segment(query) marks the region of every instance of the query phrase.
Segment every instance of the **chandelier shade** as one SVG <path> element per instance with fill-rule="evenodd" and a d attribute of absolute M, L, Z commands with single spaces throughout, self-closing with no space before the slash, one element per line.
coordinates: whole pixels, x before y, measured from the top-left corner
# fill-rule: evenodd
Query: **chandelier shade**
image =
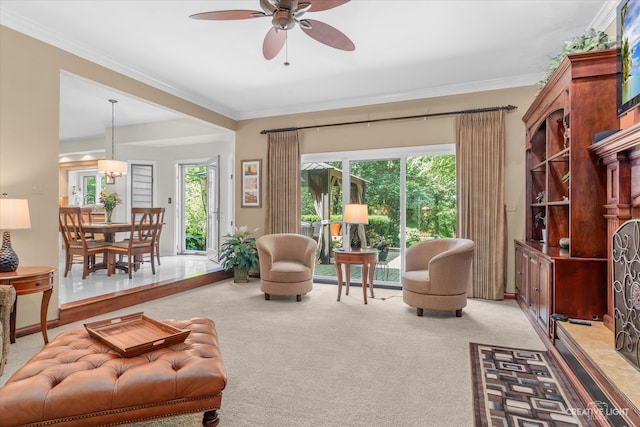
<path fill-rule="evenodd" d="M 99 173 L 103 173 L 111 178 L 120 177 L 127 174 L 127 163 L 122 161 L 106 159 L 104 160 L 99 160 L 97 164 L 97 168 Z"/>

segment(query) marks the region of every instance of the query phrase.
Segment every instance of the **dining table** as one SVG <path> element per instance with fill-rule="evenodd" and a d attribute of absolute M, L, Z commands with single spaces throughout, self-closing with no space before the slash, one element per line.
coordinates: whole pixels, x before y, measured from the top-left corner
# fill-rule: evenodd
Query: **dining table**
<path fill-rule="evenodd" d="M 133 224 L 124 222 L 120 223 L 113 222 L 109 223 L 105 222 L 92 222 L 90 223 L 84 223 L 82 226 L 86 233 L 101 234 L 103 235 L 106 242 L 112 243 L 116 241 L 115 238 L 116 233 L 121 232 L 129 232 Z"/>
<path fill-rule="evenodd" d="M 84 232 L 92 234 L 103 234 L 105 242 L 112 243 L 116 243 L 116 233 L 123 232 L 130 232 L 132 227 L 132 223 L 120 222 L 92 222 L 90 223 L 85 223 L 82 225 Z M 107 268 L 109 277 L 117 269 L 121 270 L 126 273 L 128 272 L 128 267 L 126 263 L 120 262 L 114 259 L 111 263 L 107 262 L 106 268 Z M 135 264 L 135 270 L 137 270 L 139 263 L 139 259 Z"/>
<path fill-rule="evenodd" d="M 99 234 L 103 234 L 105 242 L 112 243 L 116 243 L 116 233 L 123 232 L 130 232 L 133 224 L 124 222 L 92 222 L 82 224 L 83 229 L 86 233 Z M 109 276 L 117 269 L 122 270 L 124 273 L 128 272 L 128 267 L 127 263 L 121 262 L 114 259 L 107 267 Z M 140 265 L 141 259 L 136 259 L 134 263 L 134 271 L 137 271 Z M 143 228 L 149 227 L 147 226 L 143 226 Z"/>

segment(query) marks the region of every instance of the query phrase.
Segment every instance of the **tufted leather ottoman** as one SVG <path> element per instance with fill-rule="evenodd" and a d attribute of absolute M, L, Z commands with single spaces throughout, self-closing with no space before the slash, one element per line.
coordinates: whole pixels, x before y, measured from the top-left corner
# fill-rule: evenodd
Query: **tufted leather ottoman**
<path fill-rule="evenodd" d="M 34 426 L 53 425 L 78 426 L 113 425 L 187 413 L 205 411 L 203 425 L 216 426 L 220 422 L 216 411 L 221 405 L 222 392 L 226 384 L 226 375 L 218 345 L 214 323 L 210 319 L 197 318 L 183 321 L 168 320 L 164 322 L 177 328 L 192 330 L 184 342 L 129 358 L 123 358 L 108 346 L 90 337 L 84 328 L 77 328 L 61 333 L 14 374 L 0 390 L 0 426 Z"/>

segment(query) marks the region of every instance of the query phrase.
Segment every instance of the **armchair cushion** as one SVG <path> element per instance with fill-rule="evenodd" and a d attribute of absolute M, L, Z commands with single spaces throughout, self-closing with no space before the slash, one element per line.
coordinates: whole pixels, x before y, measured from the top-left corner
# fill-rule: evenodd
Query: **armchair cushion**
<path fill-rule="evenodd" d="M 277 261 L 272 263 L 268 275 L 271 281 L 286 283 L 291 282 L 298 282 L 308 280 L 311 275 L 312 277 L 311 268 L 308 266 L 299 262 L 291 261 Z"/>
<path fill-rule="evenodd" d="M 416 292 L 430 291 L 429 270 L 416 270 L 414 271 L 408 271 L 403 274 L 402 279 L 402 283 L 403 289 Z"/>

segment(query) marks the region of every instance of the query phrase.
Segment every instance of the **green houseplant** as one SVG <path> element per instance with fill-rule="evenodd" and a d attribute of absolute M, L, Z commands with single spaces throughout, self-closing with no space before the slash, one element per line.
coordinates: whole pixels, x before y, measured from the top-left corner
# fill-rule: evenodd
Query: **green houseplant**
<path fill-rule="evenodd" d="M 389 247 L 389 243 L 385 238 L 384 236 L 378 236 L 374 241 L 372 246 L 379 251 L 378 257 L 379 261 L 386 261 L 386 260 L 388 256 Z"/>
<path fill-rule="evenodd" d="M 252 232 L 248 231 L 247 226 L 234 229 L 234 233 L 226 234 L 224 243 L 221 245 L 220 258 L 220 264 L 225 271 L 234 271 L 234 282 L 248 282 L 249 278 L 249 270 L 257 269 L 259 260 L 258 253 L 256 246 L 256 239 L 253 234 L 257 229 Z"/>
<path fill-rule="evenodd" d="M 383 236 L 377 233 L 376 229 L 372 227 L 368 229 L 365 232 L 367 240 L 370 242 L 372 248 L 379 250 L 378 261 L 386 261 L 388 255 L 389 245 L 389 241 Z"/>
<path fill-rule="evenodd" d="M 546 76 L 543 80 L 539 82 L 539 88 L 542 89 L 550 77 L 567 55 L 567 54 L 608 49 L 615 46 L 615 40 L 610 40 L 607 34 L 601 31 L 596 31 L 595 29 L 591 28 L 581 35 L 577 36 L 573 39 L 565 42 L 565 44 L 560 52 L 554 57 L 552 59 L 548 67 Z"/>

